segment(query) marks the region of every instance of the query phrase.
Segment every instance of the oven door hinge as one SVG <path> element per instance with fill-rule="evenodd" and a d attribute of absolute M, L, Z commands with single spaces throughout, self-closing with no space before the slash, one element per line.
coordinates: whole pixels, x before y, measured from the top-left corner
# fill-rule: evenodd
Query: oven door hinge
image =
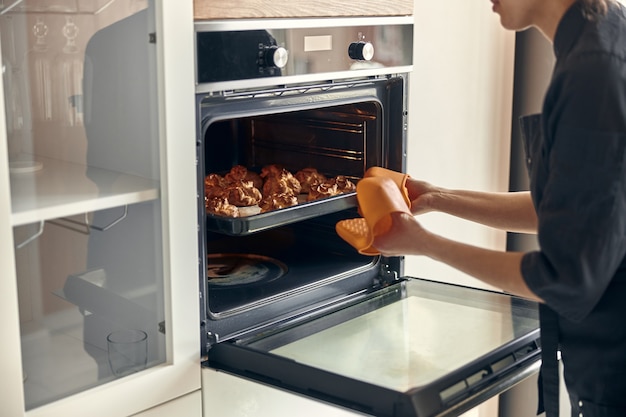
<path fill-rule="evenodd" d="M 213 333 L 209 331 L 208 330 L 206 334 L 207 336 L 207 346 L 209 347 L 219 342 L 220 340 L 220 338 L 218 334 Z"/>
<path fill-rule="evenodd" d="M 399 277 L 399 270 L 392 258 L 381 258 L 378 279 L 380 286 L 385 286 L 398 281 Z"/>

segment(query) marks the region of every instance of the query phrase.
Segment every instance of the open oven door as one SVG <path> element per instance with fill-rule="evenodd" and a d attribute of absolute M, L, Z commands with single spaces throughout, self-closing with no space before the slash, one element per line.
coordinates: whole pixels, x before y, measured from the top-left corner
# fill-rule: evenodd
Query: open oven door
<path fill-rule="evenodd" d="M 413 278 L 406 278 L 370 294 L 360 301 L 295 325 L 260 335 L 215 344 L 209 351 L 207 366 L 369 415 L 396 417 L 424 417 L 457 415 L 504 391 L 539 370 L 541 352 L 537 303 L 500 293 Z"/>

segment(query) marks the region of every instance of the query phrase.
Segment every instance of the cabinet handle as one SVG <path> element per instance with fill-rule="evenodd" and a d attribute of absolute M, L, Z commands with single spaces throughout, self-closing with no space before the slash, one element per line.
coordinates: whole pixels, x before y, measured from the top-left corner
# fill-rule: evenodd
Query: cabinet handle
<path fill-rule="evenodd" d="M 128 214 L 128 205 L 124 205 L 123 213 L 118 217 L 105 226 L 98 226 L 89 223 L 88 213 L 85 213 L 85 219 L 83 223 L 69 218 L 60 218 L 57 220 L 48 220 L 48 223 L 74 231 L 85 234 L 90 234 L 90 230 L 104 231 L 108 230 L 126 218 Z M 22 242 L 16 245 L 17 249 L 20 249 L 36 239 L 43 234 L 44 228 L 44 220 L 39 222 L 39 226 L 37 232 Z"/>
<path fill-rule="evenodd" d="M 66 218 L 60 218 L 56 220 L 48 220 L 49 223 L 77 232 L 89 235 L 91 230 L 104 231 L 108 230 L 126 218 L 128 213 L 128 205 L 124 205 L 123 213 L 118 217 L 105 226 L 98 226 L 89 223 L 89 213 L 84 213 L 84 221 L 82 222 L 65 217 Z"/>
<path fill-rule="evenodd" d="M 20 249 L 24 247 L 31 242 L 37 239 L 37 238 L 43 234 L 44 228 L 44 222 L 42 219 L 39 223 L 39 226 L 37 232 L 22 242 L 16 245 L 17 249 Z"/>
<path fill-rule="evenodd" d="M 124 208 L 123 214 L 119 217 L 111 222 L 107 225 L 102 227 L 94 225 L 89 224 L 87 220 L 87 215 L 85 215 L 85 220 L 86 218 L 85 224 L 88 228 L 97 230 L 98 231 L 104 231 L 108 230 L 126 218 L 128 213 L 128 205 L 125 205 Z"/>
<path fill-rule="evenodd" d="M 0 12 L 0 15 L 2 15 L 8 12 L 12 9 L 20 4 L 24 0 L 16 0 L 15 2 L 9 5 Z"/>

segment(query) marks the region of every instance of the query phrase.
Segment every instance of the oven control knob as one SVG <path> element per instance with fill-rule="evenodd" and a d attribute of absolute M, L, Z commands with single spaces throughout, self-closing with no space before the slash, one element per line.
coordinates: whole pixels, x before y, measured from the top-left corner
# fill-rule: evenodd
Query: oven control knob
<path fill-rule="evenodd" d="M 371 42 L 360 41 L 351 43 L 348 49 L 348 53 L 350 58 L 354 60 L 369 61 L 373 58 L 374 54 L 374 47 Z"/>
<path fill-rule="evenodd" d="M 264 49 L 263 54 L 263 62 L 265 66 L 269 67 L 284 68 L 288 61 L 288 51 L 284 47 L 274 46 L 269 46 Z"/>

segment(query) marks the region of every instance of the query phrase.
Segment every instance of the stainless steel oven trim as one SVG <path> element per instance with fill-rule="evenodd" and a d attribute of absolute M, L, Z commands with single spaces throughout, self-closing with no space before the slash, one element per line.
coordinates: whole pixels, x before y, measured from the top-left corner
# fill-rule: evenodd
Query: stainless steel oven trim
<path fill-rule="evenodd" d="M 195 33 L 208 32 L 251 31 L 260 29 L 271 30 L 342 28 L 361 27 L 366 28 L 388 26 L 414 26 L 414 16 L 384 16 L 382 17 L 326 18 L 282 19 L 255 19 L 233 20 L 195 21 Z M 275 86 L 296 85 L 317 82 L 327 82 L 354 79 L 361 79 L 399 75 L 412 73 L 413 63 L 411 58 L 410 65 L 404 65 L 380 67 L 374 66 L 368 67 L 368 63 L 364 62 L 362 67 L 354 69 L 334 71 L 260 78 L 198 83 L 198 67 L 196 64 L 196 94 L 222 94 L 229 91 L 236 91 Z M 194 35 L 195 50 L 198 50 L 197 37 Z M 412 38 L 408 44 L 413 45 Z"/>
<path fill-rule="evenodd" d="M 332 72 L 321 74 L 301 75 L 277 77 L 272 77 L 256 79 L 227 81 L 221 82 L 196 84 L 196 94 L 211 94 L 224 95 L 228 92 L 233 91 L 251 90 L 251 89 L 290 85 L 301 85 L 305 88 L 307 83 L 318 82 L 326 80 L 329 82 L 334 81 L 355 79 L 356 80 L 361 80 L 369 78 L 388 77 L 393 77 L 402 74 L 409 74 L 413 69 L 413 65 L 409 66 L 390 67 L 349 71 Z"/>

